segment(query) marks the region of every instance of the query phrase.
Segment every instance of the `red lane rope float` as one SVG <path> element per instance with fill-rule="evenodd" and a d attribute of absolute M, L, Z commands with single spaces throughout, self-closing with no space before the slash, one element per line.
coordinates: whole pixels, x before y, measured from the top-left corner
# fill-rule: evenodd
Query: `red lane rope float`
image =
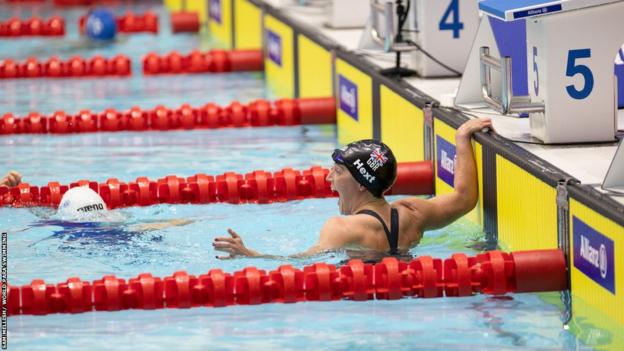
<path fill-rule="evenodd" d="M 173 33 L 182 33 L 186 32 L 191 33 L 195 33 L 199 32 L 200 28 L 200 22 L 199 13 L 191 11 L 180 11 L 176 12 L 172 12 L 170 16 L 171 29 Z"/>
<path fill-rule="evenodd" d="M 64 61 L 54 56 L 42 63 L 35 58 L 29 58 L 22 62 L 17 62 L 10 59 L 5 59 L 0 62 L 0 79 L 27 78 L 45 78 L 78 77 L 129 76 L 131 75 L 131 60 L 126 56 L 122 55 L 118 55 L 112 58 L 105 58 L 101 56 L 97 56 L 87 59 L 76 56 Z"/>
<path fill-rule="evenodd" d="M 55 16 L 45 20 L 35 16 L 28 19 L 21 19 L 14 17 L 4 21 L 0 21 L 0 37 L 12 37 L 35 36 L 61 36 L 65 35 L 65 22 L 63 18 Z"/>
<path fill-rule="evenodd" d="M 128 12 L 121 16 L 116 17 L 116 24 L 118 32 L 127 34 L 145 32 L 157 34 L 159 30 L 159 22 L 158 17 L 154 12 L 148 11 L 141 15 L 137 15 L 131 12 Z M 79 25 L 80 33 L 84 35 L 87 17 L 88 16 L 81 16 L 79 20 Z"/>
<path fill-rule="evenodd" d="M 509 293 L 555 291 L 568 289 L 567 268 L 562 250 L 537 250 L 508 253 L 492 251 L 470 256 L 458 252 L 446 260 L 423 256 L 408 262 L 400 261 L 393 257 L 386 257 L 378 264 L 366 264 L 359 260 L 352 260 L 340 267 L 324 263 L 317 263 L 304 267 L 303 271 L 286 264 L 268 273 L 252 266 L 230 274 L 216 268 L 198 276 L 190 275 L 184 271 L 178 271 L 161 279 L 146 272 L 127 280 L 111 275 L 89 282 L 73 276 L 63 283 L 48 284 L 38 278 L 30 284 L 19 287 L 9 285 L 7 305 L 9 315 L 44 315 L 54 313 L 77 313 L 93 311 L 115 311 L 131 309 L 146 309 L 208 307 L 221 307 L 233 305 L 254 305 L 266 303 L 292 303 L 306 301 L 334 301 L 344 299 L 362 301 L 375 299 L 392 300 L 408 297 L 426 298 L 471 296 L 479 293 L 498 295 Z"/>
<path fill-rule="evenodd" d="M 108 109 L 100 113 L 83 110 L 73 116 L 60 110 L 47 117 L 34 111 L 25 117 L 18 118 L 9 113 L 0 117 L 0 135 L 13 134 L 58 134 L 100 132 L 160 130 L 233 128 L 248 127 L 287 126 L 306 124 L 336 124 L 336 107 L 334 97 L 324 98 L 282 99 L 272 103 L 266 100 L 256 100 L 246 105 L 234 101 L 224 108 L 212 103 L 197 108 L 184 104 L 175 110 L 160 106 L 147 111 L 134 107 L 127 111 Z"/>
<path fill-rule="evenodd" d="M 152 52 L 146 55 L 143 59 L 143 71 L 145 75 L 172 74 L 205 73 L 217 73 L 241 71 L 262 71 L 264 59 L 261 50 L 211 50 L 207 52 L 202 52 L 195 50 L 185 56 L 175 51 L 162 56 Z"/>
<path fill-rule="evenodd" d="M 46 2 L 48 0 L 5 0 L 5 2 L 7 2 L 10 4 L 38 4 Z"/>
<path fill-rule="evenodd" d="M 39 206 L 57 207 L 63 194 L 69 189 L 78 186 L 88 186 L 101 196 L 109 209 L 132 206 L 145 206 L 157 204 L 175 204 L 182 203 L 201 204 L 223 202 L 234 204 L 249 203 L 263 204 L 296 200 L 307 198 L 323 198 L 337 196 L 331 190 L 326 178 L 330 170 L 318 166 L 314 166 L 309 169 L 301 171 L 288 168 L 272 173 L 259 170 L 244 175 L 232 172 L 227 172 L 221 175 L 213 176 L 198 174 L 185 178 L 172 175 L 154 181 L 144 177 L 139 177 L 133 182 L 124 183 L 115 178 L 109 179 L 104 183 L 86 180 L 80 180 L 64 186 L 58 182 L 50 182 L 44 186 L 38 187 L 23 183 L 11 188 L 0 186 L 0 206 L 28 207 Z M 433 194 L 433 164 L 429 161 L 411 163 L 399 163 L 398 168 L 397 184 L 403 184 L 392 188 L 389 193 L 408 195 L 426 195 Z"/>
<path fill-rule="evenodd" d="M 54 5 L 63 6 L 84 6 L 100 4 L 108 6 L 112 6 L 119 5 L 124 3 L 123 1 L 107 0 L 53 0 Z M 136 0 L 137 4 L 140 1 Z M 129 1 L 125 1 L 126 4 Z"/>
<path fill-rule="evenodd" d="M 82 6 L 91 5 L 97 2 L 94 0 L 53 0 L 54 5 L 65 6 Z"/>

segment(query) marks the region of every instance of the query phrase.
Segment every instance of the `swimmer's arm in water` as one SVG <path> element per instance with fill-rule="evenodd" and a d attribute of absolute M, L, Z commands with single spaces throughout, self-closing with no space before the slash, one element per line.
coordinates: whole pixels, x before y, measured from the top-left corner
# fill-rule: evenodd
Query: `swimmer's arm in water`
<path fill-rule="evenodd" d="M 0 179 L 0 186 L 14 187 L 15 186 L 19 185 L 21 181 L 21 174 L 16 171 L 10 171 L 7 175 Z"/>
<path fill-rule="evenodd" d="M 215 256 L 219 259 L 230 259 L 238 256 L 257 257 L 281 259 L 290 258 L 301 258 L 313 256 L 324 252 L 342 248 L 349 245 L 357 243 L 360 237 L 353 233 L 356 231 L 346 230 L 349 226 L 345 224 L 346 219 L 343 217 L 333 217 L 326 222 L 321 230 L 319 241 L 313 246 L 304 252 L 288 256 L 270 255 L 260 253 L 245 246 L 240 235 L 231 229 L 227 229 L 231 237 L 218 237 L 214 239 L 213 246 L 215 250 L 224 252 L 230 254 L 225 256 Z"/>
<path fill-rule="evenodd" d="M 150 223 L 146 223 L 136 224 L 129 227 L 130 231 L 139 232 L 144 232 L 165 229 L 171 227 L 179 226 L 183 226 L 194 222 L 192 220 L 182 219 L 174 219 L 168 221 L 162 222 Z"/>
<path fill-rule="evenodd" d="M 492 127 L 492 121 L 488 118 L 482 119 L 471 119 L 460 126 L 456 133 L 456 150 L 454 188 L 454 192 L 438 196 L 430 200 L 414 197 L 398 200 L 394 204 L 404 206 L 411 210 L 419 220 L 421 230 L 441 228 L 453 222 L 474 208 L 478 200 L 477 169 L 471 142 L 472 135 L 476 132 Z"/>

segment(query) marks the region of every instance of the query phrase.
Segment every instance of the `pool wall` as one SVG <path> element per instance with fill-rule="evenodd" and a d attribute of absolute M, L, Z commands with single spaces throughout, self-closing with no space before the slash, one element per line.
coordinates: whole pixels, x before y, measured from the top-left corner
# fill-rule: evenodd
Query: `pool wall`
<path fill-rule="evenodd" d="M 586 334 L 588 326 L 599 327 L 607 332 L 608 345 L 624 349 L 624 337 L 621 332 L 624 327 L 624 206 L 587 185 L 579 184 L 573 177 L 511 142 L 496 135 L 478 135 L 474 143 L 479 171 L 480 201 L 467 218 L 481 225 L 490 238 L 505 250 L 523 250 L 562 247 L 568 255 L 572 298 L 572 319 L 569 324 L 578 336 L 592 338 Z M 455 129 L 468 118 L 459 113 L 435 107 L 436 101 L 403 81 L 391 80 L 379 74 L 377 67 L 305 25 L 298 23 L 278 9 L 258 0 L 209 0 L 213 13 L 219 5 L 220 22 L 213 15 L 208 18 L 211 34 L 229 48 L 264 48 L 266 83 L 276 97 L 308 97 L 333 95 L 337 97 L 337 126 L 339 142 L 343 144 L 362 138 L 380 138 L 394 149 L 400 162 L 433 159 L 436 166 L 436 195 L 453 191 L 453 173 L 446 169 L 444 160 L 455 153 Z M 595 268 L 587 263 L 587 237 L 590 245 L 605 246 Z"/>

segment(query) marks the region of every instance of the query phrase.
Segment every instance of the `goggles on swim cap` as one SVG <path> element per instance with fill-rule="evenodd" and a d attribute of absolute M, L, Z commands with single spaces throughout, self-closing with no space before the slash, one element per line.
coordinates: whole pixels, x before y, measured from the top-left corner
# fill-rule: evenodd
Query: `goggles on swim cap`
<path fill-rule="evenodd" d="M 58 212 L 61 217 L 66 220 L 90 220 L 98 216 L 107 209 L 104 201 L 100 196 L 100 195 L 88 187 L 82 186 L 69 189 L 63 196 L 58 208 Z"/>
<path fill-rule="evenodd" d="M 381 197 L 385 191 L 389 189 L 395 181 L 397 170 L 397 165 L 395 157 L 389 147 L 385 144 L 374 140 L 369 139 L 357 141 L 349 144 L 344 150 L 336 149 L 331 156 L 335 163 L 344 165 L 356 180 L 360 184 L 369 190 L 375 197 Z"/>

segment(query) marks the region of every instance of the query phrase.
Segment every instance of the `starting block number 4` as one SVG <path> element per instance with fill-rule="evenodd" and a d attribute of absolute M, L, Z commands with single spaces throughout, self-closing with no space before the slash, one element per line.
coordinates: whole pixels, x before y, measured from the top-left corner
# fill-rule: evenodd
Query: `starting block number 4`
<path fill-rule="evenodd" d="M 460 20 L 460 13 L 459 0 L 451 0 L 440 21 L 438 27 L 440 31 L 451 30 L 453 38 L 460 38 L 460 31 L 464 29 L 464 24 Z"/>
<path fill-rule="evenodd" d="M 414 36 L 416 42 L 427 52 L 441 62 L 456 71 L 463 71 L 470 51 L 471 45 L 479 24 L 478 0 L 444 0 L 440 1 L 422 0 L 412 0 L 412 17 L 415 13 L 415 20 L 417 32 Z M 414 66 L 419 74 L 424 77 L 448 76 L 455 74 L 429 58 L 421 52 L 417 51 L 413 55 L 415 62 Z"/>

